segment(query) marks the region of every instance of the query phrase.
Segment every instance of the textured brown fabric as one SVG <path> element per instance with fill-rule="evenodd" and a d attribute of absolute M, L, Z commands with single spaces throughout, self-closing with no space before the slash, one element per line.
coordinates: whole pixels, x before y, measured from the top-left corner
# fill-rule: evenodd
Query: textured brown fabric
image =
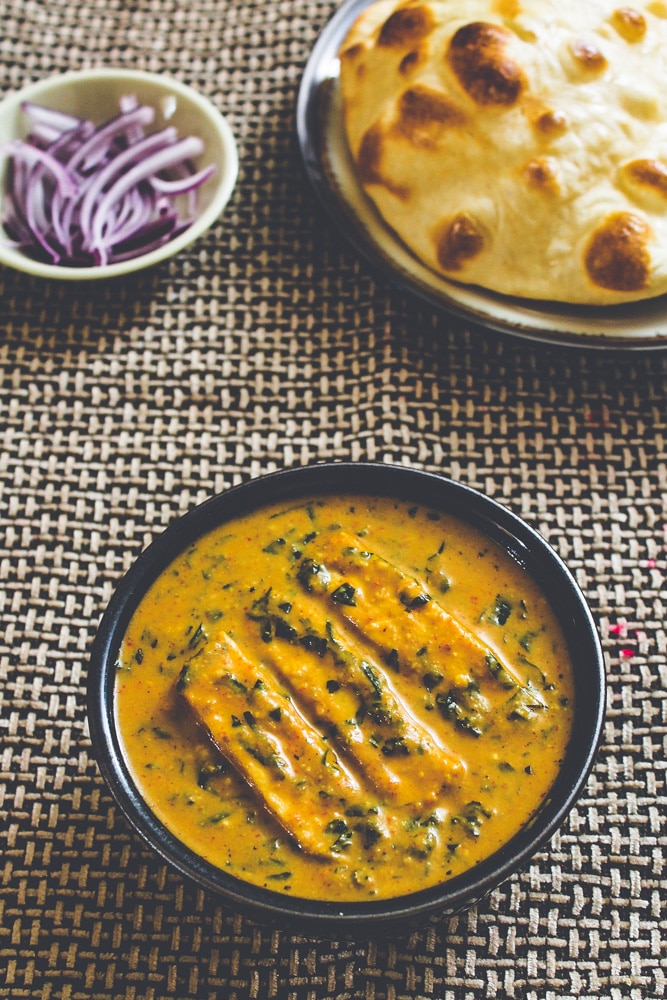
<path fill-rule="evenodd" d="M 293 128 L 296 89 L 308 52 L 336 5 L 322 0 L 178 0 L 0 0 L 0 92 L 58 71 L 104 64 L 164 71 L 202 90 L 227 114 L 239 141 L 242 171 L 231 204 L 212 231 L 181 256 L 133 279 L 101 285 L 47 283 L 0 269 L 0 837 L 0 995 L 17 1000 L 161 1000 L 165 998 L 316 1000 L 470 1000 L 481 997 L 557 1000 L 573 997 L 636 1000 L 666 996 L 667 934 L 665 903 L 666 584 L 667 354 L 576 351 L 477 332 L 416 303 L 377 277 L 322 219 L 300 168 Z M 584 796 L 559 834 L 524 870 L 469 913 L 398 940 L 320 941 L 251 925 L 187 884 L 141 843 L 115 808 L 93 760 L 86 724 L 86 665 L 97 622 L 117 580 L 150 539 L 174 517 L 211 494 L 249 477 L 318 459 L 380 460 L 443 472 L 490 493 L 536 526 L 570 565 L 589 600 L 602 634 L 610 681 L 609 712 L 599 759 Z"/>

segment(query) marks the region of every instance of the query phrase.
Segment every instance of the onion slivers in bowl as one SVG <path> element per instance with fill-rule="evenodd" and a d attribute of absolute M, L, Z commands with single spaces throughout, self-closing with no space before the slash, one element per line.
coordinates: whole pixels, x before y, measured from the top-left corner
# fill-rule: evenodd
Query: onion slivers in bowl
<path fill-rule="evenodd" d="M 101 125 L 28 102 L 22 106 L 30 124 L 27 139 L 8 142 L 0 149 L 9 159 L 8 181 L 3 204 L 3 225 L 13 244 L 37 259 L 53 264 L 82 268 L 119 262 L 142 255 L 170 241 L 190 226 L 196 216 L 199 187 L 216 171 L 214 164 L 197 171 L 191 162 L 205 150 L 202 140 L 194 135 L 180 138 L 176 129 L 168 126 L 156 132 L 146 132 L 155 119 L 155 110 L 129 95 L 121 99 L 119 114 Z"/>

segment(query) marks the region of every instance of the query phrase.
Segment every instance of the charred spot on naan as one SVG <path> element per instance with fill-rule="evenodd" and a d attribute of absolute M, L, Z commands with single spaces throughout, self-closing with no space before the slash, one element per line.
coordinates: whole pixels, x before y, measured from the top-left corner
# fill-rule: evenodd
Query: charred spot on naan
<path fill-rule="evenodd" d="M 606 70 L 608 66 L 607 58 L 596 42 L 583 38 L 575 38 L 570 41 L 569 48 L 576 69 L 586 77 L 597 76 Z"/>
<path fill-rule="evenodd" d="M 368 51 L 368 46 L 360 42 L 355 42 L 355 43 L 341 50 L 339 54 L 340 59 L 353 63 L 357 61 L 364 53 Z"/>
<path fill-rule="evenodd" d="M 414 72 L 417 68 L 425 62 L 428 57 L 428 48 L 425 46 L 414 49 L 407 53 L 401 60 L 399 67 L 399 73 L 403 76 L 407 76 Z"/>
<path fill-rule="evenodd" d="M 614 11 L 611 18 L 611 23 L 621 37 L 632 44 L 641 41 L 645 35 L 647 27 L 645 17 L 639 12 L 633 8 L 629 7 L 621 7 Z"/>
<path fill-rule="evenodd" d="M 537 137 L 543 140 L 550 140 L 558 138 L 566 132 L 569 126 L 569 121 L 567 115 L 563 112 L 556 109 L 540 107 L 529 118 L 533 130 Z"/>
<path fill-rule="evenodd" d="M 586 272 L 594 284 L 611 291 L 623 293 L 637 293 L 648 286 L 650 275 L 650 256 L 647 245 L 651 230 L 648 223 L 638 215 L 627 212 L 618 212 L 609 216 L 593 233 L 588 242 L 584 257 Z"/>
<path fill-rule="evenodd" d="M 364 186 L 375 185 L 382 185 L 398 198 L 403 199 L 408 198 L 409 190 L 405 185 L 395 183 L 383 170 L 383 161 L 387 134 L 385 129 L 381 123 L 376 122 L 365 132 L 361 140 L 356 158 L 356 162 L 359 179 Z"/>
<path fill-rule="evenodd" d="M 345 72 L 348 82 L 343 91 L 343 100 L 345 105 L 357 104 L 359 100 L 359 92 L 363 85 L 363 80 L 368 70 L 368 62 L 367 57 L 369 50 L 369 44 L 362 41 L 352 44 L 340 50 L 339 56 L 341 67 L 341 72 Z M 350 85 L 353 79 L 355 84 Z"/>
<path fill-rule="evenodd" d="M 430 87 L 418 84 L 405 90 L 398 101 L 397 117 L 392 130 L 417 147 L 433 148 L 449 128 L 463 124 L 466 116 L 445 94 Z"/>
<path fill-rule="evenodd" d="M 458 29 L 450 40 L 446 58 L 461 87 L 476 104 L 486 107 L 493 106 L 508 108 L 516 105 L 526 85 L 523 69 L 508 53 L 507 48 L 512 35 L 508 30 L 500 26 L 484 22 L 471 22 Z"/>
<path fill-rule="evenodd" d="M 393 12 L 387 19 L 382 26 L 379 33 L 377 43 L 379 47 L 394 48 L 412 47 L 430 34 L 435 26 L 435 19 L 431 9 L 427 6 L 419 4 L 415 5 L 406 4 Z"/>
<path fill-rule="evenodd" d="M 661 161 L 647 158 L 634 160 L 626 163 L 619 169 L 619 181 L 626 194 L 635 201 L 659 211 L 667 210 L 667 165 Z"/>
<path fill-rule="evenodd" d="M 544 194 L 555 195 L 560 191 L 560 185 L 555 164 L 550 158 L 533 158 L 526 163 L 523 169 L 523 175 L 530 189 Z"/>
<path fill-rule="evenodd" d="M 486 239 L 482 228 L 468 212 L 462 211 L 441 221 L 435 230 L 434 237 L 436 256 L 439 265 L 445 272 L 459 272 L 471 261 L 482 253 L 486 244 Z"/>
<path fill-rule="evenodd" d="M 382 183 L 381 165 L 384 141 L 384 131 L 377 122 L 369 128 L 362 137 L 356 159 L 359 177 L 363 185 Z"/>

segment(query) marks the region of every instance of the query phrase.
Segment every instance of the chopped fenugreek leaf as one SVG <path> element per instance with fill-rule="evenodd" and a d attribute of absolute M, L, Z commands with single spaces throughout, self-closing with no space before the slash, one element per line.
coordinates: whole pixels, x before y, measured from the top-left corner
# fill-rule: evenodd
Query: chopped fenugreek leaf
<path fill-rule="evenodd" d="M 505 625 L 512 612 L 512 605 L 510 601 L 501 595 L 497 595 L 493 607 L 486 613 L 486 620 L 494 624 L 501 625 Z"/>
<path fill-rule="evenodd" d="M 286 544 L 286 540 L 282 537 L 276 539 L 264 547 L 262 551 L 268 554 L 277 554 L 283 549 Z"/>
<path fill-rule="evenodd" d="M 350 606 L 356 606 L 355 593 L 355 588 L 348 583 L 343 583 L 331 593 L 331 600 L 335 603 Z"/>

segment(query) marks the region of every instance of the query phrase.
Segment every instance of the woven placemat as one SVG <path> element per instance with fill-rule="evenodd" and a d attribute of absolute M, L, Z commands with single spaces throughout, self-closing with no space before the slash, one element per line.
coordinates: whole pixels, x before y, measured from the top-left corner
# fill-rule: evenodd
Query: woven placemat
<path fill-rule="evenodd" d="M 0 0 L 0 91 L 5 92 L 53 72 L 98 65 L 130 66 L 168 73 L 205 92 L 228 117 L 239 143 L 242 170 L 231 204 L 209 234 L 177 258 L 135 278 L 98 286 L 46 283 L 0 269 L 0 607 L 1 776 L 0 995 L 33 1000 L 161 1000 L 165 998 L 316 1000 L 454 1000 L 484 997 L 641 999 L 666 996 L 667 920 L 665 913 L 667 674 L 664 618 L 667 514 L 667 354 L 568 350 L 482 333 L 416 303 L 375 275 L 323 220 L 302 173 L 294 135 L 294 103 L 301 69 L 334 3 L 285 0 L 273 2 Z M 115 807 L 92 757 L 84 705 L 87 663 L 96 625 L 116 583 L 144 546 L 176 516 L 217 491 L 264 472 L 325 459 L 373 460 L 444 472 L 497 498 L 538 528 L 570 566 L 589 601 L 602 635 L 611 688 L 603 744 L 585 793 L 559 834 L 526 868 L 467 914 L 394 940 L 322 941 L 253 925 L 186 883 L 141 842 Z"/>

